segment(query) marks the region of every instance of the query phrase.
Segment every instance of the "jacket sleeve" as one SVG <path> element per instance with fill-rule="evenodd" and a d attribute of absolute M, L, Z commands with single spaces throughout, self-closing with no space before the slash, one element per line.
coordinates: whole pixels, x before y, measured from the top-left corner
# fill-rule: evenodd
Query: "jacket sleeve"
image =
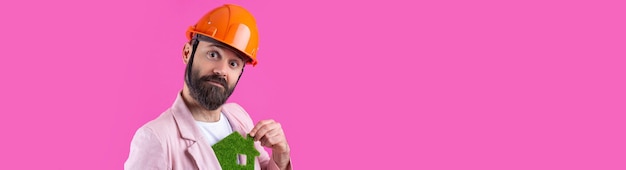
<path fill-rule="evenodd" d="M 130 150 L 128 158 L 124 165 L 124 170 L 164 170 L 168 169 L 167 160 L 166 155 L 160 141 L 153 131 L 148 128 L 143 127 L 138 129 L 133 138 L 131 142 Z"/>

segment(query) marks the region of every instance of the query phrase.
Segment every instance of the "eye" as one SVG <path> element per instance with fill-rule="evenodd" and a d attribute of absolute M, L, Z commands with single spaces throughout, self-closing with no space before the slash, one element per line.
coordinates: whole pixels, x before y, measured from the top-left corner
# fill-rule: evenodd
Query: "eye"
<path fill-rule="evenodd" d="M 231 61 L 230 64 L 231 67 L 238 67 L 239 66 L 239 62 L 235 61 Z"/>
<path fill-rule="evenodd" d="M 218 58 L 219 57 L 219 53 L 218 53 L 214 51 L 209 51 L 207 57 L 211 59 Z"/>

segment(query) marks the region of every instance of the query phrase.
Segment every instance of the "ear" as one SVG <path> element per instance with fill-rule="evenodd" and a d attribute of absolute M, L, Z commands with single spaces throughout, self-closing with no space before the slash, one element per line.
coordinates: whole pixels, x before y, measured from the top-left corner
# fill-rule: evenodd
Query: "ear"
<path fill-rule="evenodd" d="M 183 47 L 182 51 L 182 55 L 184 64 L 187 64 L 191 56 L 191 52 L 192 48 L 189 42 L 187 42 Z"/>

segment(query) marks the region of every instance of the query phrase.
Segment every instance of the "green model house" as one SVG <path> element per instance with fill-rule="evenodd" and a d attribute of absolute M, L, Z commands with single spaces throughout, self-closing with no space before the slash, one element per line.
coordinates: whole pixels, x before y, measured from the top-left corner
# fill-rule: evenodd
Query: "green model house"
<path fill-rule="evenodd" d="M 254 146 L 254 140 L 250 135 L 246 135 L 245 139 L 241 134 L 237 132 L 230 133 L 231 134 L 212 146 L 213 149 L 221 166 L 225 170 L 254 170 L 255 161 L 255 157 L 259 156 L 260 154 Z M 240 155 L 245 155 L 245 162 L 239 162 L 238 159 Z"/>

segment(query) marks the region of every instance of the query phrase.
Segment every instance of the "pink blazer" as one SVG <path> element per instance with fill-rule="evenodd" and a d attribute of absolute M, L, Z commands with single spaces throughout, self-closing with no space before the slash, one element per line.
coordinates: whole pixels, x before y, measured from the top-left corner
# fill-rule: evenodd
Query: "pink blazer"
<path fill-rule="evenodd" d="M 131 142 L 129 156 L 124 165 L 124 169 L 131 170 L 221 170 L 220 166 L 213 150 L 196 125 L 191 113 L 185 104 L 180 93 L 179 93 L 172 107 L 165 111 L 157 118 L 148 122 L 137 130 Z M 233 103 L 229 103 L 222 106 L 222 111 L 229 121 L 234 131 L 237 131 L 242 134 L 247 134 L 254 126 L 253 122 L 248 114 L 240 105 Z M 279 169 L 273 160 L 260 144 L 260 142 L 255 142 L 255 146 L 260 153 L 255 162 L 255 170 L 277 170 Z M 291 162 L 288 168 L 291 169 Z"/>

